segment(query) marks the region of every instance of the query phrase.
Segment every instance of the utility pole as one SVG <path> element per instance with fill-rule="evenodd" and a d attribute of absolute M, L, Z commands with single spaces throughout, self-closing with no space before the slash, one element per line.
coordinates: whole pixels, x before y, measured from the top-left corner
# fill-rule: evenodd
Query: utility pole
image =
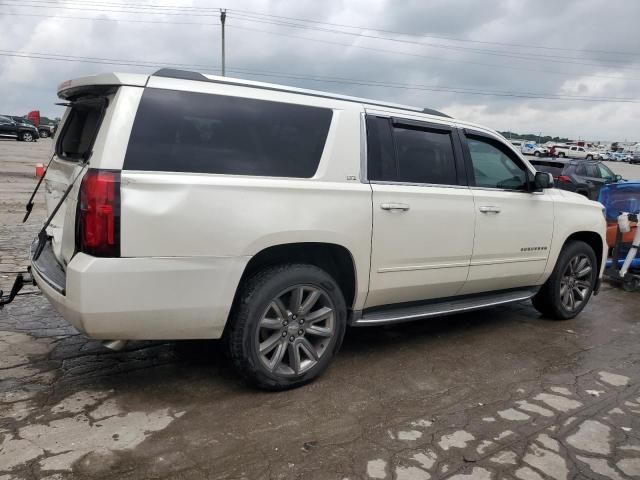
<path fill-rule="evenodd" d="M 221 68 L 222 76 L 225 76 L 225 27 L 226 13 L 226 9 L 220 9 L 221 33 L 222 33 L 221 54 Z"/>

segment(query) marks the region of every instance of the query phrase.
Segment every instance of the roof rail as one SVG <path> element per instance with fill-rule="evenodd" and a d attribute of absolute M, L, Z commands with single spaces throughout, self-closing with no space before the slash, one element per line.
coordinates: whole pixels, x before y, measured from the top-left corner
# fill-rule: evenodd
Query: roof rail
<path fill-rule="evenodd" d="M 428 108 L 422 108 L 356 97 L 347 96 L 336 94 L 281 85 L 224 77 L 220 77 L 210 78 L 201 73 L 192 71 L 164 68 L 152 73 L 152 76 L 158 77 L 197 81 L 229 84 L 275 91 L 294 93 L 323 98 L 354 102 L 377 106 L 389 107 L 408 111 L 417 112 L 449 118 L 450 116 L 436 110 Z"/>

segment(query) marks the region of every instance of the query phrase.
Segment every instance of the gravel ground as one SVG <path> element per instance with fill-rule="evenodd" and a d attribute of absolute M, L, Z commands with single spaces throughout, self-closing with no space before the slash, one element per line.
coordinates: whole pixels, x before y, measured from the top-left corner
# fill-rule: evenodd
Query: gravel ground
<path fill-rule="evenodd" d="M 134 342 L 116 354 L 79 334 L 55 313 L 46 300 L 36 293 L 22 296 L 0 313 L 0 479 L 127 479 L 150 478 L 185 479 L 287 478 L 314 479 L 509 479 L 640 478 L 640 297 L 606 285 L 579 318 L 564 322 L 545 321 L 527 303 L 400 326 L 350 330 L 337 360 L 320 380 L 302 389 L 280 393 L 264 393 L 247 388 L 234 376 L 218 342 Z M 25 202 L 34 185 L 33 164 L 47 161 L 50 139 L 32 144 L 0 141 L 0 288 L 6 288 L 13 272 L 26 264 L 26 248 L 44 218 L 41 197 L 30 222 L 20 223 Z M 612 163 L 610 167 L 627 178 L 640 178 L 640 167 Z"/>

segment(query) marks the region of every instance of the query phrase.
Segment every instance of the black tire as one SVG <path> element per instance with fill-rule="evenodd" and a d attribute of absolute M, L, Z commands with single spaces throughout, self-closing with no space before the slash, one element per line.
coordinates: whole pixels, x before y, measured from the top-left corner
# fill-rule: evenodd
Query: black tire
<path fill-rule="evenodd" d="M 316 378 L 325 370 L 340 347 L 344 336 L 347 312 L 344 297 L 337 283 L 327 272 L 313 265 L 301 264 L 284 264 L 262 270 L 243 282 L 229 319 L 229 324 L 224 336 L 228 353 L 235 368 L 242 377 L 251 384 L 266 390 L 283 390 L 298 387 L 310 382 Z M 293 370 L 286 372 L 275 370 L 288 368 L 284 359 L 290 362 L 292 349 L 298 341 L 303 341 L 302 337 L 293 339 L 297 332 L 289 332 L 298 321 L 305 322 L 302 318 L 296 320 L 289 309 L 290 303 L 286 310 L 292 324 L 283 323 L 282 332 L 277 329 L 272 330 L 284 336 L 279 342 L 286 351 L 272 369 L 265 365 L 265 359 L 260 352 L 260 336 L 264 331 L 261 322 L 270 310 L 272 304 L 289 290 L 300 286 L 314 289 L 325 294 L 321 298 L 333 308 L 332 336 L 322 343 L 322 338 L 306 335 L 306 339 L 313 338 L 323 348 L 314 365 L 309 355 L 305 362 L 313 364 L 309 368 L 298 373 Z M 275 347 L 274 358 L 280 347 Z M 264 344 L 269 338 L 261 340 Z M 304 328 L 312 328 L 306 324 Z M 300 331 L 304 331 L 301 325 Z"/>
<path fill-rule="evenodd" d="M 23 132 L 20 136 L 21 140 L 27 142 L 31 142 L 35 141 L 33 134 L 30 132 Z"/>
<path fill-rule="evenodd" d="M 534 154 L 535 157 L 540 157 L 541 154 L 539 153 L 541 152 L 535 151 Z"/>
<path fill-rule="evenodd" d="M 587 155 L 586 158 L 588 160 L 593 160 L 593 156 L 591 155 Z"/>
<path fill-rule="evenodd" d="M 597 277 L 597 258 L 592 248 L 584 242 L 572 240 L 566 243 L 559 256 L 551 276 L 532 300 L 534 306 L 543 316 L 556 320 L 567 320 L 575 317 L 583 310 L 592 295 Z M 573 259 L 583 257 L 589 259 L 591 269 L 585 282 L 589 285 L 580 304 L 573 309 L 567 308 L 562 300 L 561 285 L 569 268 L 569 264 Z M 575 296 L 572 288 L 570 294 Z"/>
<path fill-rule="evenodd" d="M 40 132 L 40 137 L 43 138 L 47 138 L 49 137 L 49 133 L 48 132 L 43 130 L 43 131 Z"/>
<path fill-rule="evenodd" d="M 559 158 L 564 158 L 565 156 L 566 155 L 562 152 L 561 151 L 558 155 Z"/>

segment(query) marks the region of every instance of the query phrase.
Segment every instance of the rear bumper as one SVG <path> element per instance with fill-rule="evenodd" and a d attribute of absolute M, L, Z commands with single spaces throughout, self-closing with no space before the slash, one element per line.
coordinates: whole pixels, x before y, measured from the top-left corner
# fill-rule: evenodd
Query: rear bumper
<path fill-rule="evenodd" d="M 91 338 L 102 339 L 176 339 L 219 338 L 222 334 L 240 277 L 250 257 L 174 257 L 152 258 L 96 258 L 78 252 L 67 266 L 63 291 L 42 269 L 40 260 L 32 263 L 33 277 L 39 288 L 63 317 L 79 330 Z"/>

